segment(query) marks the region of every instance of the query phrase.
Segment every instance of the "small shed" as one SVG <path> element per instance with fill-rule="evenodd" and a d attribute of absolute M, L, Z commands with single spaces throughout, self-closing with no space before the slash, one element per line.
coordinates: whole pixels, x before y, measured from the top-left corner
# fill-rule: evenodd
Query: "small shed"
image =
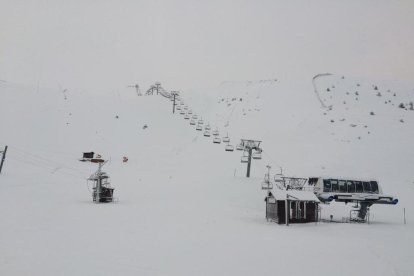
<path fill-rule="evenodd" d="M 296 190 L 274 190 L 273 192 L 269 192 L 265 199 L 266 205 L 266 219 L 269 221 L 273 221 L 279 224 L 284 224 L 289 225 L 289 223 L 305 223 L 318 221 L 318 208 L 320 202 L 313 192 Z"/>

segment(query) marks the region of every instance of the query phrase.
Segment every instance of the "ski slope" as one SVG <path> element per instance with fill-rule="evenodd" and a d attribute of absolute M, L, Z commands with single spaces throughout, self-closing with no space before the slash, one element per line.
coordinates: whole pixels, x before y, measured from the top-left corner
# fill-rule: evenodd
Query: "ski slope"
<path fill-rule="evenodd" d="M 411 167 L 414 162 L 414 111 L 398 108 L 398 103 L 414 101 L 414 84 L 393 83 L 330 75 L 315 80 L 316 87 L 328 109 L 322 107 L 315 93 L 312 78 L 293 82 L 285 79 L 223 83 L 214 89 L 183 91 L 181 96 L 185 103 L 223 136 L 228 134 L 234 146 L 241 137 L 262 140 L 263 160 L 253 160 L 251 178 L 245 178 L 246 165 L 240 163 L 241 151 L 224 152 L 224 144 L 214 144 L 179 114 L 172 114 L 172 102 L 161 96 L 138 97 L 129 89 L 99 93 L 88 91 L 30 86 L 4 81 L 0 82 L 0 99 L 3 104 L 0 110 L 0 146 L 9 145 L 6 161 L 0 179 L 2 198 L 0 202 L 0 275 L 252 275 L 275 274 L 300 275 L 307 273 L 322 275 L 409 275 L 413 274 L 414 216 L 414 178 Z M 371 224 L 351 224 L 325 223 L 284 226 L 266 222 L 261 182 L 269 163 L 275 175 L 282 167 L 284 175 L 305 177 L 322 175 L 377 178 L 385 194 L 395 195 L 401 201 L 395 206 L 372 206 L 371 211 Z M 95 165 L 78 161 L 83 151 L 94 151 L 110 161 L 103 168 L 111 176 L 117 202 L 112 204 L 93 204 L 86 178 L 97 169 Z M 334 204 L 322 206 L 322 217 L 327 218 L 332 214 L 336 220 L 348 215 L 351 206 Z M 361 98 L 357 101 L 345 92 L 355 93 L 357 88 Z M 383 96 L 377 97 L 372 85 L 376 85 Z M 407 225 L 403 224 L 403 208 L 407 214 Z M 128 163 L 122 163 L 122 156 L 128 156 Z"/>

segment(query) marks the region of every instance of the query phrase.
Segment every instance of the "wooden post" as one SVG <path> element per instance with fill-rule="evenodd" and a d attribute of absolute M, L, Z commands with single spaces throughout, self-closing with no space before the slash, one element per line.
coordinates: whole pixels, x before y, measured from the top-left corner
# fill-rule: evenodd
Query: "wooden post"
<path fill-rule="evenodd" d="M 404 218 L 404 224 L 406 224 L 406 213 L 405 208 L 403 208 Z M 1 171 L 1 170 L 0 169 L 0 171 Z"/>
<path fill-rule="evenodd" d="M 5 159 L 7 150 L 8 148 L 8 147 L 6 144 L 4 151 L 2 153 L 2 157 L 0 165 L 0 173 L 1 173 Z"/>

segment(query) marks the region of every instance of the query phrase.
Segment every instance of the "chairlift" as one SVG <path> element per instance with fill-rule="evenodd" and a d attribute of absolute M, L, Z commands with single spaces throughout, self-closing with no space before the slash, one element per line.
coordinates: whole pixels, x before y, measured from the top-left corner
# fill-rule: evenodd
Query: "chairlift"
<path fill-rule="evenodd" d="M 221 139 L 219 137 L 215 137 L 213 140 L 213 143 L 220 144 L 221 143 Z"/>
<path fill-rule="evenodd" d="M 223 142 L 227 143 L 230 142 L 230 137 L 229 139 L 228 133 L 226 137 L 223 137 Z"/>
<path fill-rule="evenodd" d="M 192 110 L 190 109 L 188 112 L 188 114 L 192 115 L 190 114 L 192 114 Z"/>
<path fill-rule="evenodd" d="M 181 110 L 180 113 L 181 115 L 185 115 L 185 111 L 183 110 Z"/>
<path fill-rule="evenodd" d="M 195 121 L 194 120 L 190 120 L 190 125 L 195 125 Z"/>
<path fill-rule="evenodd" d="M 196 129 L 197 131 L 201 131 L 202 130 L 202 126 L 201 125 L 197 125 Z"/>
<path fill-rule="evenodd" d="M 184 110 L 188 110 L 188 106 L 184 106 Z"/>
<path fill-rule="evenodd" d="M 262 150 L 260 149 L 256 150 L 252 153 L 252 158 L 255 159 L 261 159 L 262 157 L 261 152 L 262 154 Z"/>
<path fill-rule="evenodd" d="M 189 115 L 186 114 L 184 117 L 184 119 L 188 120 L 189 119 L 190 119 Z"/>
<path fill-rule="evenodd" d="M 217 128 L 216 130 L 214 130 L 212 134 L 215 136 L 219 136 L 219 132 Z"/>
<path fill-rule="evenodd" d="M 175 108 L 178 110 L 181 110 L 181 107 L 179 105 Z"/>
<path fill-rule="evenodd" d="M 206 137 L 210 137 L 210 131 L 206 130 L 204 133 L 205 138 Z"/>
<path fill-rule="evenodd" d="M 241 143 L 237 145 L 236 148 L 238 150 L 244 150 L 244 148 L 243 143 L 242 145 Z"/>
<path fill-rule="evenodd" d="M 233 152 L 234 150 L 234 146 L 229 144 L 227 146 L 226 144 L 225 151 Z"/>
<path fill-rule="evenodd" d="M 265 181 L 263 182 L 262 183 L 262 190 L 269 190 L 273 189 L 273 183 Z"/>
<path fill-rule="evenodd" d="M 192 117 L 194 119 L 198 119 L 198 117 L 195 113 Z"/>
<path fill-rule="evenodd" d="M 242 156 L 241 158 L 241 162 L 243 163 L 247 163 L 249 160 L 249 155 L 248 151 L 244 151 Z"/>

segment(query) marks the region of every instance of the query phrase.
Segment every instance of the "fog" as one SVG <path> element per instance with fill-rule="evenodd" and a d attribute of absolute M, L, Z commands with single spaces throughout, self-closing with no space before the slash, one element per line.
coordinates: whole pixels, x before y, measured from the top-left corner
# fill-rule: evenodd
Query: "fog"
<path fill-rule="evenodd" d="M 122 89 L 129 85 L 139 83 L 144 89 L 155 81 L 161 81 L 167 89 L 194 89 L 218 85 L 221 81 L 234 80 L 285 79 L 309 80 L 317 73 L 325 72 L 373 78 L 411 80 L 414 75 L 414 1 L 355 0 L 349 1 L 194 1 L 139 1 L 135 0 L 107 1 L 10 1 L 0 0 L 0 80 L 52 87 L 74 88 L 97 92 Z"/>

